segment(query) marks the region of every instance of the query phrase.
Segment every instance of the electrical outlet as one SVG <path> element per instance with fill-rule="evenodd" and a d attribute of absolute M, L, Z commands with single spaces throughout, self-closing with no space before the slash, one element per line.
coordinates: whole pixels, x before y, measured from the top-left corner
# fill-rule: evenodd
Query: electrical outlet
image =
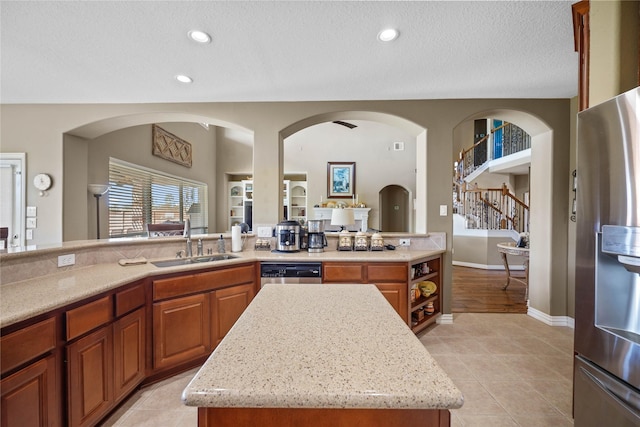
<path fill-rule="evenodd" d="M 58 256 L 58 267 L 70 266 L 75 264 L 75 254 L 65 254 L 67 255 L 62 255 Z"/>
<path fill-rule="evenodd" d="M 33 229 L 26 229 L 26 240 L 33 240 Z"/>
<path fill-rule="evenodd" d="M 440 210 L 440 216 L 447 216 L 447 205 L 441 205 L 439 206 Z"/>
<path fill-rule="evenodd" d="M 410 246 L 410 239 L 399 239 L 399 246 L 403 246 L 407 247 Z"/>
<path fill-rule="evenodd" d="M 26 228 L 31 229 L 37 228 L 37 218 L 31 217 L 27 218 L 26 219 Z"/>
<path fill-rule="evenodd" d="M 258 237 L 272 237 L 272 228 L 270 227 L 258 227 Z"/>

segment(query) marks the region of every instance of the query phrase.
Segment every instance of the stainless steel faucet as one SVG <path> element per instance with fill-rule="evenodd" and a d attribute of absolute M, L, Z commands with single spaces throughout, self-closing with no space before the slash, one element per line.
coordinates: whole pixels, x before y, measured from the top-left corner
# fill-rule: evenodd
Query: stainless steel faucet
<path fill-rule="evenodd" d="M 202 239 L 198 239 L 197 244 L 197 256 L 202 256 L 203 254 L 203 244 Z"/>
<path fill-rule="evenodd" d="M 192 248 L 191 231 L 190 220 L 188 217 L 185 221 L 184 225 L 184 229 L 183 236 L 186 237 L 186 257 L 192 257 Z"/>

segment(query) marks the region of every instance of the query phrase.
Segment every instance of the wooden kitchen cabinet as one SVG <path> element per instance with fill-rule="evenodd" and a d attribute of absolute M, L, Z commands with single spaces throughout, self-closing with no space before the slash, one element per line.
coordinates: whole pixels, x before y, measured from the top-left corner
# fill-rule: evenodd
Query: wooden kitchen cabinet
<path fill-rule="evenodd" d="M 105 326 L 67 346 L 68 385 L 68 407 L 69 425 L 73 427 L 95 425 L 111 408 L 114 400 L 113 383 L 113 331 L 111 326 Z"/>
<path fill-rule="evenodd" d="M 32 427 L 48 427 L 61 426 L 62 402 L 60 395 L 61 381 L 58 355 L 56 351 L 57 339 L 57 318 L 52 317 L 2 336 L 0 340 L 1 357 L 0 366 L 3 377 L 0 383 L 0 406 L 1 410 L 0 423 L 1 427 L 23 426 Z"/>
<path fill-rule="evenodd" d="M 256 267 L 254 263 L 191 274 L 153 280 L 153 336 L 154 344 L 153 369 L 166 369 L 193 361 L 206 356 L 214 349 L 245 309 L 255 294 L 256 284 Z"/>
<path fill-rule="evenodd" d="M 48 427 L 61 426 L 59 393 L 57 387 L 57 364 L 55 355 L 51 355 L 33 363 L 11 375 L 2 379 L 0 383 L 1 395 L 0 405 L 1 409 L 1 427 Z"/>
<path fill-rule="evenodd" d="M 210 311 L 209 292 L 195 295 L 177 298 L 159 302 L 153 304 L 154 370 L 174 366 L 194 359 L 209 354 L 211 350 Z"/>
<path fill-rule="evenodd" d="M 114 395 L 116 400 L 125 396 L 144 380 L 145 376 L 145 339 L 146 329 L 145 314 L 146 310 L 143 307 L 117 320 L 113 325 L 114 365 Z"/>
<path fill-rule="evenodd" d="M 144 284 L 139 283 L 70 310 L 66 312 L 66 332 L 68 343 L 66 347 L 67 367 L 68 424 L 73 427 L 95 425 L 121 400 L 145 379 L 146 342 L 146 316 Z"/>
<path fill-rule="evenodd" d="M 213 292 L 211 298 L 211 313 L 212 341 L 215 348 L 224 337 L 247 307 L 255 295 L 255 289 L 253 284 L 245 284 L 223 289 Z"/>

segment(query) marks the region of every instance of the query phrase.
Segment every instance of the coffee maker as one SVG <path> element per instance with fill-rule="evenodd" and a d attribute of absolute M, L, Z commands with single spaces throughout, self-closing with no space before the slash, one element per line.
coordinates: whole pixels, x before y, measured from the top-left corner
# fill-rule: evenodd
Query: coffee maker
<path fill-rule="evenodd" d="M 324 249 L 327 245 L 327 241 L 326 237 L 324 233 L 324 222 L 321 220 L 309 220 L 307 223 L 308 228 L 307 235 L 307 240 L 308 252 L 315 253 L 324 252 Z"/>

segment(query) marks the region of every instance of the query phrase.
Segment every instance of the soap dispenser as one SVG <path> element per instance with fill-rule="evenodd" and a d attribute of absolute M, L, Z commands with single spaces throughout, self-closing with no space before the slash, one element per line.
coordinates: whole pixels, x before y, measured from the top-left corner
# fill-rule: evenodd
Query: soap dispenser
<path fill-rule="evenodd" d="M 225 253 L 225 243 L 222 233 L 217 243 L 218 251 L 218 253 Z"/>

